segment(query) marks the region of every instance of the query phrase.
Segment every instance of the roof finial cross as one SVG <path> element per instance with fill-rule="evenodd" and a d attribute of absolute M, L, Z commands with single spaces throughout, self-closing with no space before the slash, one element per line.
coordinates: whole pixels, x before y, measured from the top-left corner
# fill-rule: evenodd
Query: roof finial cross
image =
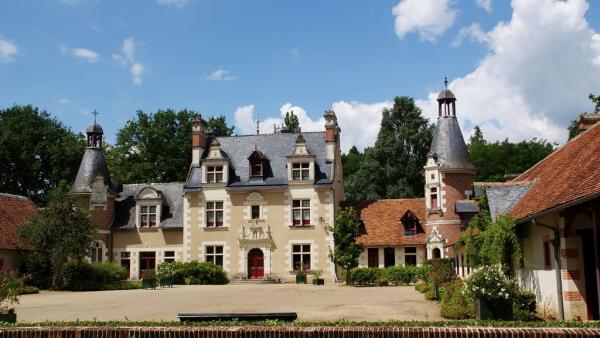
<path fill-rule="evenodd" d="M 445 89 L 448 89 L 448 81 L 446 76 L 444 79 Z"/>
<path fill-rule="evenodd" d="M 95 110 L 91 113 L 94 115 L 94 124 L 96 124 L 96 117 L 99 113 Z"/>
<path fill-rule="evenodd" d="M 260 133 L 260 116 L 258 113 L 256 123 L 256 134 L 259 135 Z"/>

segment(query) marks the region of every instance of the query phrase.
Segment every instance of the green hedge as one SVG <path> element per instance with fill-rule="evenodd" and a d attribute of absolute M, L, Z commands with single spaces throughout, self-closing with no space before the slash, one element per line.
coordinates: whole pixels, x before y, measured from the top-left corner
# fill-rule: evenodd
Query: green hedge
<path fill-rule="evenodd" d="M 415 283 L 426 278 L 429 270 L 429 266 L 392 266 L 385 268 L 374 268 L 362 267 L 354 268 L 350 270 L 349 276 L 346 276 L 348 284 L 358 286 L 366 286 L 377 285 L 384 286 L 388 284 L 397 285 L 406 285 Z"/>
<path fill-rule="evenodd" d="M 192 261 L 190 262 L 167 262 L 159 264 L 157 268 L 157 278 L 160 285 L 203 285 L 226 284 L 228 283 L 227 275 L 220 266 L 205 262 Z"/>
<path fill-rule="evenodd" d="M 91 291 L 119 289 L 120 287 L 129 288 L 129 285 L 122 284 L 122 280 L 126 279 L 127 273 L 124 268 L 115 264 L 108 262 L 90 263 L 86 261 L 71 261 L 66 264 L 62 273 L 62 289 L 72 291 Z"/>

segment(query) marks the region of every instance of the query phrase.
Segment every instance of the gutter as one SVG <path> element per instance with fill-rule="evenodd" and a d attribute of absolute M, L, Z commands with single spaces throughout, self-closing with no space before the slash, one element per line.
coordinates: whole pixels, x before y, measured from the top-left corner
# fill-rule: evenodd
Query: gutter
<path fill-rule="evenodd" d="M 547 214 L 559 211 L 578 204 L 583 203 L 596 198 L 600 196 L 600 191 L 568 202 L 552 208 L 546 210 L 526 217 L 516 221 L 517 224 L 527 223 L 526 222 L 535 220 L 535 218 L 543 216 Z"/>
<path fill-rule="evenodd" d="M 563 289 L 561 271 L 562 271 L 560 257 L 560 235 L 558 226 L 554 227 L 546 224 L 540 223 L 534 218 L 530 221 L 534 225 L 540 226 L 540 227 L 552 230 L 554 234 L 554 238 L 553 242 L 555 261 L 557 266 L 556 271 L 557 289 L 559 314 L 559 320 L 564 320 L 564 310 Z"/>

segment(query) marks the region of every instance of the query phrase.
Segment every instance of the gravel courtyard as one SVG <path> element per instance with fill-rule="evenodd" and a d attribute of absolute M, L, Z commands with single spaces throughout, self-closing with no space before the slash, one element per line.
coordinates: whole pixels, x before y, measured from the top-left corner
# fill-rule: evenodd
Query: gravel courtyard
<path fill-rule="evenodd" d="M 304 321 L 345 319 L 359 321 L 402 320 L 441 320 L 439 306 L 434 302 L 426 301 L 421 293 L 415 291 L 413 287 L 395 287 L 363 288 L 329 285 L 324 286 L 281 284 L 279 285 L 229 285 L 207 286 L 175 286 L 171 288 L 158 288 L 154 290 L 135 290 L 84 292 L 59 292 L 45 291 L 35 295 L 24 295 L 17 307 L 18 320 L 28 322 L 48 320 L 72 321 L 79 320 L 176 320 L 177 313 L 184 312 L 297 312 L 300 319 Z"/>

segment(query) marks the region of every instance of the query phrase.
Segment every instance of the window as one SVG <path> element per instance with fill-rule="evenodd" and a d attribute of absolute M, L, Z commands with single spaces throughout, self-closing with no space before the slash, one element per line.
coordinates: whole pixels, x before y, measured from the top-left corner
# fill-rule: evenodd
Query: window
<path fill-rule="evenodd" d="M 404 248 L 405 258 L 405 265 L 409 265 L 414 266 L 417 264 L 416 247 L 406 247 Z"/>
<path fill-rule="evenodd" d="M 156 253 L 154 252 L 140 252 L 139 255 L 140 255 L 139 274 L 140 278 L 143 278 L 144 272 L 146 270 L 154 270 L 156 265 Z"/>
<path fill-rule="evenodd" d="M 92 248 L 91 253 L 91 259 L 92 263 L 97 262 L 102 262 L 103 258 L 103 247 L 101 242 L 99 241 L 95 241 Z"/>
<path fill-rule="evenodd" d="M 372 267 L 376 268 L 379 267 L 379 249 L 377 248 L 368 248 L 368 267 Z"/>
<path fill-rule="evenodd" d="M 165 251 L 164 254 L 164 262 L 174 262 L 175 260 L 175 252 L 173 251 Z"/>
<path fill-rule="evenodd" d="M 263 163 L 262 159 L 258 156 L 252 156 L 250 159 L 250 176 L 263 176 Z"/>
<path fill-rule="evenodd" d="M 296 244 L 292 246 L 292 254 L 293 270 L 297 271 L 304 270 L 311 270 L 311 248 L 310 244 Z"/>
<path fill-rule="evenodd" d="M 255 205 L 251 206 L 251 219 L 256 220 L 261 218 L 260 215 L 260 206 L 258 205 Z"/>
<path fill-rule="evenodd" d="M 436 187 L 432 187 L 430 191 L 430 208 L 433 209 L 437 209 L 438 207 L 437 189 Z"/>
<path fill-rule="evenodd" d="M 432 173 L 431 176 L 431 180 L 434 180 L 435 178 L 435 174 Z"/>
<path fill-rule="evenodd" d="M 156 227 L 157 223 L 156 224 L 157 212 L 157 207 L 155 206 L 141 206 L 140 215 L 140 226 L 143 227 Z"/>
<path fill-rule="evenodd" d="M 222 267 L 223 265 L 223 246 L 221 245 L 211 245 L 205 247 L 205 261 Z"/>
<path fill-rule="evenodd" d="M 310 200 L 293 200 L 292 212 L 293 220 L 293 225 L 296 226 L 306 225 L 310 225 Z"/>
<path fill-rule="evenodd" d="M 130 275 L 130 252 L 121 252 L 120 255 L 120 264 L 125 270 L 127 274 L 127 279 L 129 279 Z"/>
<path fill-rule="evenodd" d="M 387 247 L 385 248 L 384 249 L 384 267 L 394 266 L 395 264 L 395 248 L 393 247 Z"/>
<path fill-rule="evenodd" d="M 206 226 L 209 227 L 219 227 L 223 226 L 223 202 L 207 202 L 206 213 L 206 217 L 207 221 Z"/>
<path fill-rule="evenodd" d="M 407 236 L 413 236 L 419 233 L 423 233 L 424 232 L 416 215 L 409 210 L 401 217 L 400 221 L 404 227 L 404 235 Z"/>
<path fill-rule="evenodd" d="M 292 166 L 292 179 L 295 180 L 308 180 L 309 178 L 309 168 L 310 164 L 308 163 L 293 163 Z"/>
<path fill-rule="evenodd" d="M 544 269 L 551 269 L 551 258 L 550 247 L 550 243 L 549 239 L 545 239 L 543 242 L 543 251 L 544 265 Z"/>
<path fill-rule="evenodd" d="M 223 166 L 207 166 L 206 169 L 206 179 L 207 183 L 212 183 L 223 182 Z"/>

